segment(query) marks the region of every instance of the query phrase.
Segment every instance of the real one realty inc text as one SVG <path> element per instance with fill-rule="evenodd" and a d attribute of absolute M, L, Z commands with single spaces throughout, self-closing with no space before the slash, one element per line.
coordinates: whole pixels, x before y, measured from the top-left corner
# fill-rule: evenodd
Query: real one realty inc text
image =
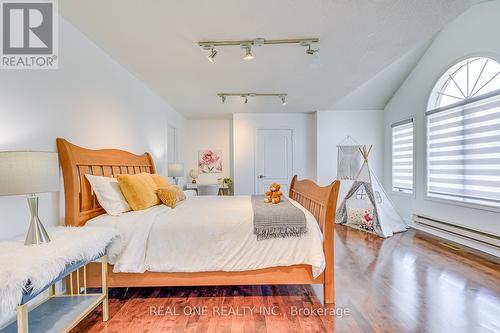
<path fill-rule="evenodd" d="M 157 306 L 149 306 L 149 314 L 152 316 L 235 316 L 249 316 L 253 315 L 276 316 L 290 315 L 291 316 L 329 316 L 342 317 L 349 316 L 351 312 L 349 308 L 333 307 L 308 307 L 290 306 L 284 313 L 282 308 L 278 306 L 262 306 L 258 307 L 254 306 L 168 306 L 161 305 Z"/>

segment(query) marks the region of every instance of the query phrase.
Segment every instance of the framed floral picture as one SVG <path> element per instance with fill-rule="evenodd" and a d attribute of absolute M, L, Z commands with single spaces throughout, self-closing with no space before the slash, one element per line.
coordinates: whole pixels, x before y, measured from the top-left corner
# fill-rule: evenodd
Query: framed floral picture
<path fill-rule="evenodd" d="M 198 153 L 198 168 L 200 173 L 223 173 L 222 158 L 222 150 L 212 150 L 208 149 L 206 150 L 200 150 Z"/>

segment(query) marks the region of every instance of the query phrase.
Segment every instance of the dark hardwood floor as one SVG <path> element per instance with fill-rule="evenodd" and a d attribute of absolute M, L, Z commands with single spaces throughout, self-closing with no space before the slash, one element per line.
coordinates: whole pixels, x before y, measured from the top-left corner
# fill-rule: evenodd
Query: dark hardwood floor
<path fill-rule="evenodd" d="M 385 240 L 363 232 L 337 226 L 335 239 L 336 281 L 336 309 L 324 309 L 310 286 L 263 286 L 115 289 L 110 290 L 110 320 L 106 323 L 101 322 L 100 308 L 89 315 L 73 332 L 305 332 L 420 332 L 453 333 L 500 332 L 500 267 L 498 263 L 461 250 L 448 247 L 436 239 L 412 230 Z"/>

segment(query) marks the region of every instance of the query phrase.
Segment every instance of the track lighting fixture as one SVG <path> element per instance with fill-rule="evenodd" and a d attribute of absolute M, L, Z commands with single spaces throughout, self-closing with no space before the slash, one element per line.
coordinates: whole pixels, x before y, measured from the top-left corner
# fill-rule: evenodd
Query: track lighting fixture
<path fill-rule="evenodd" d="M 217 54 L 217 50 L 214 49 L 216 48 L 212 48 L 211 51 L 210 55 L 207 57 L 208 61 L 211 61 L 209 62 L 214 63 L 215 61 L 214 59 Z"/>
<path fill-rule="evenodd" d="M 251 52 L 251 46 L 247 45 L 249 46 L 243 46 L 243 45 L 241 46 L 245 48 L 245 57 L 244 55 L 243 59 L 249 61 L 249 60 L 253 60 L 254 58 L 254 57 Z"/>
<path fill-rule="evenodd" d="M 300 41 L 300 45 L 304 47 L 307 47 L 306 54 L 311 55 L 313 55 L 320 51 L 318 50 L 320 49 L 313 49 L 312 46 L 312 42 L 314 41 L 309 40 L 305 40 L 301 42 Z"/>
<path fill-rule="evenodd" d="M 207 60 L 212 63 L 215 63 L 215 57 L 217 54 L 218 53 L 213 44 L 206 44 L 202 46 L 203 50 L 208 51 L 211 53 L 207 56 Z"/>
<path fill-rule="evenodd" d="M 307 47 L 306 54 L 313 55 L 320 51 L 312 48 L 312 44 L 320 42 L 318 38 L 285 39 L 279 40 L 267 40 L 263 38 L 257 38 L 252 40 L 244 40 L 222 41 L 202 41 L 198 42 L 198 45 L 207 51 L 210 51 L 210 55 L 207 57 L 209 61 L 213 63 L 214 59 L 217 54 L 215 47 L 232 46 L 238 46 L 245 50 L 245 56 L 242 58 L 245 60 L 252 60 L 254 57 L 252 53 L 252 47 L 259 47 L 267 45 L 288 44 L 299 44 L 300 46 Z"/>
<path fill-rule="evenodd" d="M 308 44 L 308 49 L 306 50 L 306 54 L 311 55 L 313 55 L 317 53 L 318 52 L 320 51 L 317 49 L 312 49 L 310 44 L 309 46 Z"/>
<path fill-rule="evenodd" d="M 239 97 L 243 99 L 244 104 L 248 104 L 249 97 L 278 97 L 281 101 L 283 106 L 287 104 L 286 99 L 286 98 L 288 94 L 284 93 L 219 93 L 217 94 L 221 99 L 222 103 L 225 103 L 227 97 L 230 96 Z"/>
<path fill-rule="evenodd" d="M 281 95 L 280 98 L 282 102 L 282 105 L 285 106 L 287 104 L 286 99 L 286 95 Z"/>

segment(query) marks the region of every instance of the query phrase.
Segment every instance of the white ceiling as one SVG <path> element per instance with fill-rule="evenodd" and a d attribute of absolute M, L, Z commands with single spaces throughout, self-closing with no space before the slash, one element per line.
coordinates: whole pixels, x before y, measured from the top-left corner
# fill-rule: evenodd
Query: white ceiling
<path fill-rule="evenodd" d="M 434 38 L 429 38 L 428 40 L 418 45 L 398 59 L 389 65 L 338 101 L 330 108 L 334 110 L 377 110 L 384 109 L 390 99 L 408 76 L 430 45 Z"/>
<path fill-rule="evenodd" d="M 345 97 L 433 36 L 448 22 L 479 0 L 304 0 L 300 1 L 280 0 L 271 1 L 261 0 L 244 1 L 226 0 L 211 1 L 119 0 L 66 0 L 59 3 L 61 14 L 97 44 L 167 101 L 174 108 L 189 118 L 228 118 L 234 112 L 303 112 L 330 109 Z M 319 54 L 315 56 L 305 55 L 305 49 L 295 45 L 265 46 L 254 51 L 255 59 L 249 62 L 242 60 L 243 51 L 236 47 L 220 48 L 214 65 L 207 61 L 205 52 L 196 45 L 201 40 L 253 39 L 257 37 L 272 39 L 320 37 Z M 283 107 L 277 98 L 252 99 L 244 106 L 239 98 L 229 99 L 224 106 L 216 96 L 220 92 L 285 92 L 289 94 L 288 104 Z M 400 80 L 393 80 L 385 88 L 394 92 Z M 410 69 L 414 64 L 403 61 Z"/>

